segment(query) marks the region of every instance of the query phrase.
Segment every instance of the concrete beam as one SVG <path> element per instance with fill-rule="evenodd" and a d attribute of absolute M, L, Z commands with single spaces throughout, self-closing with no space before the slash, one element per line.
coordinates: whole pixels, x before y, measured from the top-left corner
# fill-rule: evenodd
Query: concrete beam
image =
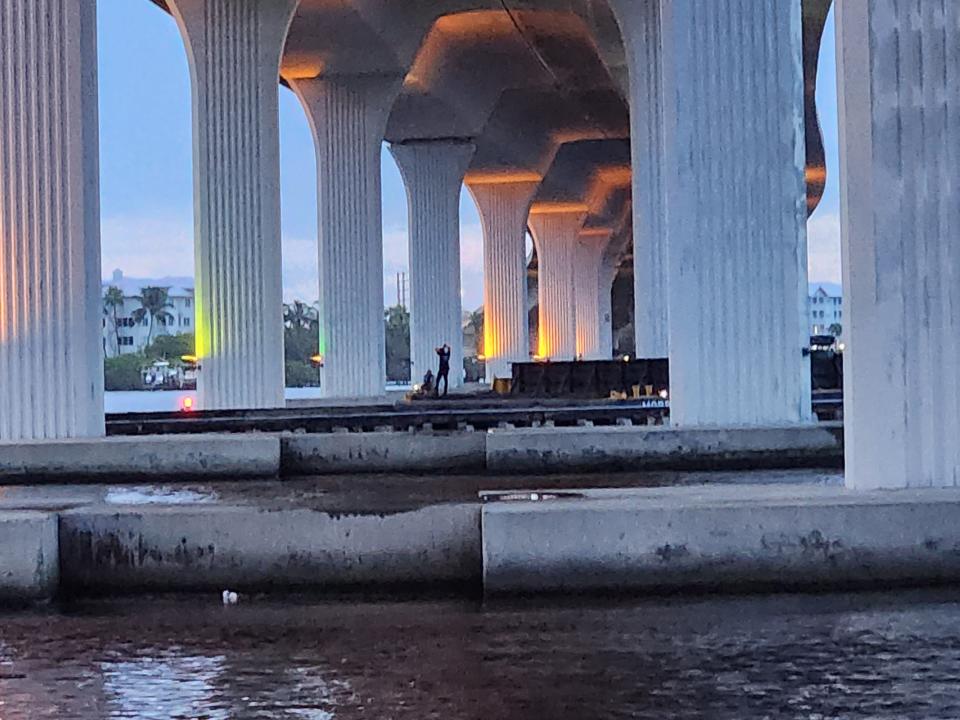
<path fill-rule="evenodd" d="M 192 435 L 112 437 L 104 439 L 83 439 L 13 444 L 9 443 L 0 444 L 0 478 L 5 482 L 26 482 L 33 483 L 52 480 L 89 479 L 112 481 L 139 478 L 160 478 L 182 480 L 191 478 L 222 479 L 277 477 L 280 467 L 280 441 L 278 437 L 264 434 Z"/>
<path fill-rule="evenodd" d="M 484 588 L 487 593 L 579 592 L 583 591 L 650 592 L 769 589 L 821 589 L 957 582 L 960 578 L 960 522 L 960 491 L 850 493 L 837 488 L 793 488 L 744 486 L 671 488 L 628 491 L 584 491 L 582 498 L 526 502 L 486 502 L 483 511 Z"/>
<path fill-rule="evenodd" d="M 476 583 L 480 574 L 479 504 L 444 504 L 403 512 L 335 513 L 309 509 L 269 510 L 258 507 L 113 508 L 106 510 L 73 510 L 61 515 L 62 584 L 67 591 L 109 592 L 199 590 L 218 592 L 223 589 L 372 586 Z"/>
<path fill-rule="evenodd" d="M 59 583 L 59 562 L 58 519 L 56 514 L 26 511 L 0 511 L 0 604 L 17 603 L 49 599 L 56 594 Z"/>

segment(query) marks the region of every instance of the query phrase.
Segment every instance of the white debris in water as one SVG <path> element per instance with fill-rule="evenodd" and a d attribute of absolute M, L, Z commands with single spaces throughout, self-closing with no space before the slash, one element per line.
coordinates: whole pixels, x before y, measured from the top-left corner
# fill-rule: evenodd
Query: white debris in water
<path fill-rule="evenodd" d="M 239 601 L 239 596 L 236 592 L 228 590 L 224 590 L 222 593 L 222 601 L 224 605 L 236 605 Z"/>

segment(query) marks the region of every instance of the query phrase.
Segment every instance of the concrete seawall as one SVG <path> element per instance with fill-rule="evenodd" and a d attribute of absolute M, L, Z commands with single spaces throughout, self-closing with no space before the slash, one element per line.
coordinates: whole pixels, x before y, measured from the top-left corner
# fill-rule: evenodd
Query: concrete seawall
<path fill-rule="evenodd" d="M 280 464 L 280 444 L 277 436 L 252 433 L 242 435 L 154 436 L 104 438 L 0 444 L 0 480 L 7 482 L 22 482 L 61 481 L 67 479 L 91 479 L 100 481 L 119 479 L 149 479 L 163 476 L 176 479 L 207 478 L 272 477 L 278 475 Z"/>
<path fill-rule="evenodd" d="M 432 505 L 407 512 L 342 514 L 303 508 L 271 511 L 255 507 L 187 507 L 104 510 L 76 510 L 61 514 L 60 539 L 63 587 L 70 591 L 119 592 L 134 590 L 220 590 L 226 587 L 235 589 L 450 584 L 478 583 L 480 575 L 480 509 L 478 504 Z"/>
<path fill-rule="evenodd" d="M 39 511 L 0 510 L 0 603 L 73 595 L 187 591 L 316 590 L 456 587 L 470 594 L 489 593 L 650 593 L 716 590 L 817 590 L 853 587 L 960 583 L 960 489 L 856 493 L 836 486 L 783 484 L 704 485 L 660 488 L 490 493 L 485 500 L 413 503 L 393 510 L 338 512 L 324 508 L 323 493 L 274 499 L 267 495 L 241 503 L 189 499 L 182 504 L 113 505 L 101 503 Z"/>
<path fill-rule="evenodd" d="M 483 508 L 484 588 L 489 593 L 617 591 L 650 592 L 759 588 L 804 590 L 897 584 L 917 585 L 960 581 L 960 490 L 938 490 L 856 493 L 834 488 L 801 488 L 732 486 L 623 491 L 585 491 L 584 497 L 543 502 L 489 503 Z"/>
<path fill-rule="evenodd" d="M 107 438 L 0 445 L 0 482 L 27 483 L 74 480 L 123 482 L 156 479 L 231 479 L 348 473 L 416 473 L 442 471 L 505 473 L 567 473 L 573 470 L 710 470 L 764 468 L 839 467 L 842 462 L 842 428 L 811 425 L 785 428 L 683 430 L 660 427 L 605 426 L 601 427 L 551 427 L 445 432 L 349 432 L 286 434 L 251 433 L 227 435 L 117 436 Z"/>
<path fill-rule="evenodd" d="M 0 512 L 0 603 L 15 603 L 48 598 L 54 595 L 59 585 L 59 549 L 57 516 L 55 514 L 25 511 Z"/>
<path fill-rule="evenodd" d="M 842 433 L 839 427 L 811 425 L 801 426 L 761 428 L 676 429 L 667 427 L 588 427 L 500 430 L 488 433 L 486 449 L 486 467 L 491 472 L 560 472 L 578 469 L 636 470 L 669 468 L 677 470 L 771 468 L 839 465 L 842 461 Z"/>
<path fill-rule="evenodd" d="M 485 469 L 486 432 L 465 432 L 441 433 L 424 432 L 418 433 L 394 432 L 312 434 L 299 434 L 284 436 L 282 440 L 282 472 L 286 475 L 309 475 L 348 472 L 423 472 L 440 470 L 451 471 L 463 470 L 480 471 Z"/>

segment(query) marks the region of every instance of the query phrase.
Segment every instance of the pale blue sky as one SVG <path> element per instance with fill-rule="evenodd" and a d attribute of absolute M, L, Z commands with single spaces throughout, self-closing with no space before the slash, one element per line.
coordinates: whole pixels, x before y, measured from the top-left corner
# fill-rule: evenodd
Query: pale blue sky
<path fill-rule="evenodd" d="M 193 275 L 192 233 L 193 223 L 190 81 L 183 45 L 173 20 L 146 0 L 98 0 L 100 69 L 101 191 L 104 277 L 117 267 L 132 276 Z M 305 115 L 292 93 L 280 88 L 282 220 L 285 298 L 316 299 L 316 235 L 315 155 Z M 839 281 L 839 205 L 835 177 L 837 166 L 836 87 L 832 15 L 821 60 L 819 96 L 827 150 L 829 178 L 824 202 L 810 223 L 811 281 Z M 396 297 L 395 274 L 407 268 L 406 200 L 401 178 L 389 152 L 383 151 L 383 205 L 386 302 L 392 303 Z M 482 304 L 482 251 L 479 221 L 470 196 L 464 191 L 461 204 L 464 306 L 472 309 Z"/>

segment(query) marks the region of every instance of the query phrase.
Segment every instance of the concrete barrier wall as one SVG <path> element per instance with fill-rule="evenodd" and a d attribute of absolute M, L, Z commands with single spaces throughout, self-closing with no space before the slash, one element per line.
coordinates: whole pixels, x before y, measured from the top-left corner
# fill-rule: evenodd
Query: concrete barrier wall
<path fill-rule="evenodd" d="M 166 478 L 171 479 L 276 477 L 280 468 L 280 442 L 278 436 L 255 433 L 240 435 L 196 435 L 121 437 L 51 441 L 11 444 L 0 444 L 0 482 L 37 482 L 46 480 L 89 479 L 97 480 Z"/>
<path fill-rule="evenodd" d="M 656 591 L 766 588 L 811 590 L 837 587 L 960 582 L 960 490 L 855 494 L 833 489 L 806 488 L 796 497 L 783 496 L 783 489 L 742 488 L 640 491 L 618 497 L 595 494 L 581 500 L 486 504 L 483 511 L 484 585 L 487 592 Z"/>
<path fill-rule="evenodd" d="M 105 592 L 149 589 L 163 591 L 314 587 L 442 583 L 479 583 L 481 570 L 480 547 L 480 509 L 478 504 L 433 505 L 408 512 L 369 514 L 335 514 L 307 509 L 272 511 L 248 507 L 125 508 L 109 511 L 71 511 L 62 513 L 60 531 L 63 585 L 66 589 Z"/>
<path fill-rule="evenodd" d="M 793 427 L 717 429 L 675 429 L 667 427 L 591 427 L 496 430 L 488 432 L 486 447 L 486 469 L 495 472 L 553 472 L 580 469 L 634 470 L 667 468 L 679 470 L 773 468 L 841 466 L 842 462 L 842 440 L 839 429 L 813 425 Z"/>
<path fill-rule="evenodd" d="M 56 513 L 18 512 L 0 512 L 0 603 L 16 603 L 53 597 L 59 585 L 58 523 Z"/>
<path fill-rule="evenodd" d="M 422 472 L 440 470 L 481 471 L 485 469 L 485 450 L 486 432 L 430 433 L 374 432 L 370 433 L 347 433 L 287 435 L 282 438 L 282 472 L 286 475 L 298 475 L 355 472 Z"/>

